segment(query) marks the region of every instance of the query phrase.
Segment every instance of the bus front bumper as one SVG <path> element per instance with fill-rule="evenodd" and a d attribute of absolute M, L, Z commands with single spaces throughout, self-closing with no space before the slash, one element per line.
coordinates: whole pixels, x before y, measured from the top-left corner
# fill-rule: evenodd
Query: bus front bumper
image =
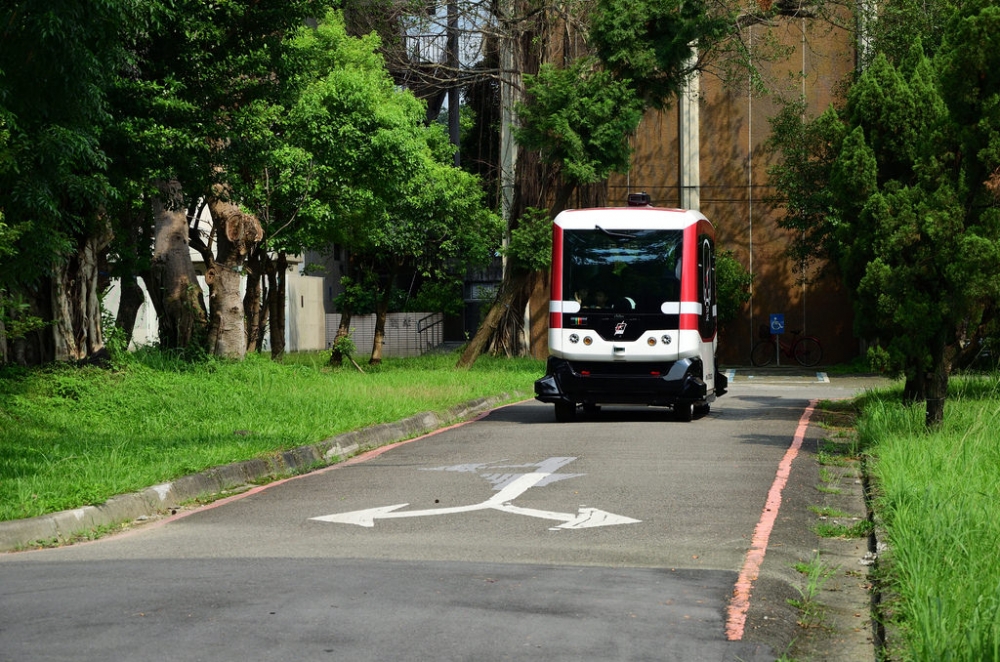
<path fill-rule="evenodd" d="M 707 403 L 726 392 L 727 382 L 725 375 L 716 372 L 714 392 L 709 392 L 703 377 L 702 363 L 698 358 L 684 359 L 670 363 L 645 366 L 632 364 L 627 372 L 614 371 L 621 364 L 572 362 L 551 356 L 548 361 L 546 375 L 535 382 L 535 398 L 543 402 L 592 405 L 611 404 L 665 406 Z"/>

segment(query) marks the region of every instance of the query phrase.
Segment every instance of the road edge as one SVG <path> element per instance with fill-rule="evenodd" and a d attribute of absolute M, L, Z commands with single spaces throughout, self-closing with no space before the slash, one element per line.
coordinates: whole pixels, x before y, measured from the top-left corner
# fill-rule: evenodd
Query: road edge
<path fill-rule="evenodd" d="M 519 394 L 501 394 L 476 399 L 451 407 L 443 413 L 422 412 L 401 420 L 343 433 L 312 444 L 258 458 L 215 467 L 132 493 L 115 496 L 103 503 L 24 519 L 0 522 L 0 553 L 8 553 L 61 545 L 92 536 L 87 534 L 131 521 L 170 513 L 186 503 L 244 489 L 254 484 L 303 474 L 342 462 L 367 451 L 423 435 L 485 413 L 519 398 Z"/>

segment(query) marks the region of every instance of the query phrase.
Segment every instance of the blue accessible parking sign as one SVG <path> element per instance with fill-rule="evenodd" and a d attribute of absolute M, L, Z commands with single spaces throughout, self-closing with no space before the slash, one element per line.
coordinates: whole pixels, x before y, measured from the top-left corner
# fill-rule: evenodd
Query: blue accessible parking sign
<path fill-rule="evenodd" d="M 773 335 L 779 335 L 785 333 L 785 323 L 783 314 L 770 314 L 770 333 Z"/>

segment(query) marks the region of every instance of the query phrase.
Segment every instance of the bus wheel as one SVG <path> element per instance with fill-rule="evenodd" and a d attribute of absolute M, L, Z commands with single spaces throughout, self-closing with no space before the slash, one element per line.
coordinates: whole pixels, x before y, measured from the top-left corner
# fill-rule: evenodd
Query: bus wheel
<path fill-rule="evenodd" d="M 574 421 L 576 415 L 576 404 L 571 402 L 558 402 L 554 404 L 556 421 L 561 423 Z"/>
<path fill-rule="evenodd" d="M 676 420 L 683 422 L 690 422 L 693 418 L 693 409 L 692 404 L 688 403 L 682 404 L 679 403 L 674 405 L 674 412 Z"/>
<path fill-rule="evenodd" d="M 707 416 L 710 412 L 710 405 L 707 403 L 694 406 L 693 411 L 693 416 L 696 420 Z"/>

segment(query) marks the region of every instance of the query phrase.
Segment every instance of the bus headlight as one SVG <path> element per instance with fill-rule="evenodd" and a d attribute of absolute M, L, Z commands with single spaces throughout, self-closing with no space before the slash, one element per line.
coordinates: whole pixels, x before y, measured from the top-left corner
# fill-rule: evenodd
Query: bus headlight
<path fill-rule="evenodd" d="M 664 334 L 661 338 L 662 343 L 666 345 L 667 345 L 671 344 L 672 340 L 671 336 L 666 334 Z"/>
<path fill-rule="evenodd" d="M 569 342 L 570 342 L 574 344 L 578 343 L 580 339 L 578 334 L 574 333 L 569 336 Z"/>
<path fill-rule="evenodd" d="M 647 340 L 647 344 L 651 347 L 655 346 L 657 340 L 653 337 L 649 337 Z"/>
<path fill-rule="evenodd" d="M 593 339 L 589 336 L 585 336 L 583 340 L 583 344 L 587 346 L 589 346 L 593 343 Z"/>

